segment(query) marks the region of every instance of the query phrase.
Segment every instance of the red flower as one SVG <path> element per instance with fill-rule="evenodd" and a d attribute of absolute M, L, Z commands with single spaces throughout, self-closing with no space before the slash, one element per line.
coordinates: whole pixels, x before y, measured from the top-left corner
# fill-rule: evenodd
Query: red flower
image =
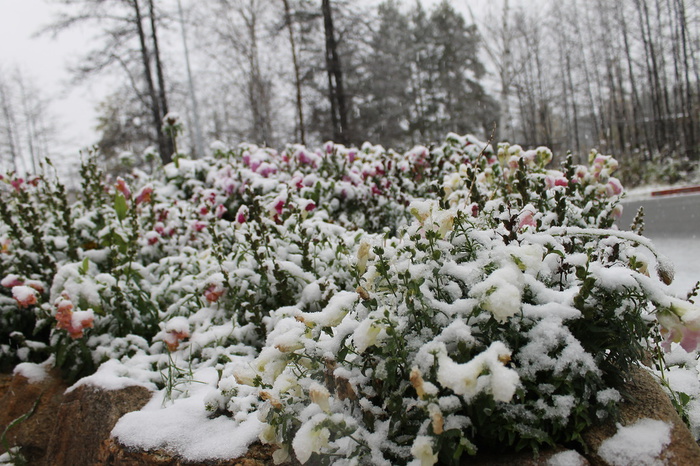
<path fill-rule="evenodd" d="M 38 302 L 38 292 L 34 289 L 28 286 L 19 285 L 12 288 L 13 297 L 17 302 L 20 307 L 28 307 L 33 305 Z"/>
<path fill-rule="evenodd" d="M 84 329 L 93 327 L 94 319 L 94 314 L 92 310 L 73 312 L 74 307 L 68 296 L 64 293 L 56 302 L 57 311 L 55 317 L 57 322 L 56 327 L 58 329 L 66 330 L 72 339 L 82 338 Z"/>
<path fill-rule="evenodd" d="M 136 200 L 136 204 L 147 203 L 151 202 L 151 195 L 153 192 L 153 188 L 149 186 L 145 186 L 147 187 L 142 188 L 138 195 L 137 196 Z"/>
<path fill-rule="evenodd" d="M 122 193 L 126 200 L 130 199 L 131 193 L 131 192 L 126 183 L 121 177 L 118 177 L 115 186 L 118 191 Z"/>
<path fill-rule="evenodd" d="M 12 288 L 16 286 L 20 286 L 24 284 L 24 282 L 21 278 L 14 274 L 8 274 L 1 282 L 0 280 L 0 285 L 1 285 L 8 288 Z"/>
<path fill-rule="evenodd" d="M 213 303 L 217 301 L 223 295 L 225 291 L 224 287 L 220 284 L 211 284 L 204 292 L 204 296 L 208 302 Z"/>

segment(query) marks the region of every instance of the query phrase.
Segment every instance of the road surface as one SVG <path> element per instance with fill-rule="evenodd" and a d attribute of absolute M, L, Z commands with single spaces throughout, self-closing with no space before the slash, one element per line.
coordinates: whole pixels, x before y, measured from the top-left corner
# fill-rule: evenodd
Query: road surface
<path fill-rule="evenodd" d="M 651 239 L 659 252 L 665 255 L 674 265 L 676 276 L 670 288 L 674 292 L 680 296 L 685 296 L 700 278 L 700 194 L 686 194 L 680 195 L 666 196 L 623 202 L 623 216 L 618 222 L 619 227 L 624 230 L 628 230 L 640 205 L 644 207 L 645 226 L 643 235 Z"/>
<path fill-rule="evenodd" d="M 653 197 L 648 199 L 623 202 L 623 215 L 618 224 L 621 229 L 627 230 L 640 206 L 644 207 L 645 228 L 644 235 L 651 238 L 662 237 L 676 237 L 694 239 L 698 239 L 698 245 L 700 249 L 700 194 L 686 194 L 673 196 Z"/>

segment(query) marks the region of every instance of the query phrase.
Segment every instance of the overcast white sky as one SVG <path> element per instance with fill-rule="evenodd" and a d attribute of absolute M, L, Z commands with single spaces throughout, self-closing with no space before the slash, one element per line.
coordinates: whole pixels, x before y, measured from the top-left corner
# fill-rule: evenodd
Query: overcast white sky
<path fill-rule="evenodd" d="M 50 22 L 53 16 L 54 8 L 42 0 L 0 0 L 0 69 L 5 72 L 11 71 L 16 67 L 41 89 L 42 96 L 51 98 L 54 102 L 50 110 L 55 117 L 60 143 L 58 150 L 61 154 L 76 154 L 81 147 L 87 146 L 95 141 L 96 135 L 93 129 L 95 116 L 94 105 L 102 94 L 98 83 L 78 88 L 69 86 L 70 76 L 67 70 L 68 63 L 85 49 L 90 39 L 89 32 L 76 27 L 54 39 L 50 36 L 32 37 L 40 28 Z"/>

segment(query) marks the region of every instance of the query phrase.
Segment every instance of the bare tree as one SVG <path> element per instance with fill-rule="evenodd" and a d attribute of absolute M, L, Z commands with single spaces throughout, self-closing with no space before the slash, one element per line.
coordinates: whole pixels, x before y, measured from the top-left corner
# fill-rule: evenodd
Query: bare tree
<path fill-rule="evenodd" d="M 65 11 L 59 15 L 54 22 L 42 31 L 55 34 L 81 23 L 90 22 L 103 25 L 101 46 L 82 57 L 80 64 L 74 71 L 78 82 L 96 73 L 102 72 L 116 65 L 127 71 L 127 75 L 134 88 L 133 90 L 149 108 L 153 133 L 157 142 L 160 155 L 164 165 L 172 160 L 173 144 L 163 133 L 162 121 L 168 109 L 166 83 L 158 41 L 157 25 L 158 21 L 153 0 L 147 0 L 148 12 L 144 15 L 140 0 L 53 0 L 65 7 Z M 141 97 L 140 82 L 130 70 L 134 63 L 140 63 L 141 70 L 140 74 L 146 87 L 146 98 Z M 152 64 L 155 66 L 156 78 L 154 76 Z"/>
<path fill-rule="evenodd" d="M 17 69 L 10 72 L 0 69 L 0 166 L 11 169 L 20 173 L 38 173 L 40 165 L 43 159 L 49 156 L 49 146 L 54 136 L 54 129 L 52 125 L 49 109 L 49 101 L 31 78 Z"/>
<path fill-rule="evenodd" d="M 288 29 L 294 72 L 294 76 L 296 91 L 296 105 L 298 124 L 299 139 L 302 144 L 306 144 L 305 129 L 303 105 L 301 75 L 293 23 L 290 6 L 288 0 L 282 0 L 284 5 L 285 15 L 285 25 Z"/>
<path fill-rule="evenodd" d="M 333 21 L 333 15 L 330 0 L 322 0 L 322 12 L 324 20 L 326 69 L 328 80 L 328 96 L 330 104 L 334 140 L 341 143 L 348 143 L 348 138 L 347 97 L 345 93 L 343 81 L 343 71 L 338 50 L 338 44 L 335 33 Z"/>

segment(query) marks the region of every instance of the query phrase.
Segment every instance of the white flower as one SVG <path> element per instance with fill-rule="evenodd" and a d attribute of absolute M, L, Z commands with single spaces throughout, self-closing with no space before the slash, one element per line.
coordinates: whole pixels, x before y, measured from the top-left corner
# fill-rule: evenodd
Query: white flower
<path fill-rule="evenodd" d="M 369 260 L 370 249 L 370 245 L 367 241 L 362 241 L 359 247 L 357 254 L 357 269 L 359 275 L 363 275 L 366 269 L 368 258 Z"/>
<path fill-rule="evenodd" d="M 417 436 L 411 448 L 412 455 L 419 461 L 421 466 L 431 466 L 437 463 L 438 459 L 438 454 L 432 451 L 432 439 L 427 436 Z"/>
<path fill-rule="evenodd" d="M 326 418 L 325 414 L 317 414 L 299 428 L 292 442 L 292 446 L 297 458 L 302 464 L 307 462 L 313 453 L 320 453 L 322 449 L 328 445 L 330 436 L 330 432 L 328 428 L 319 428 L 318 424 Z"/>
<path fill-rule="evenodd" d="M 504 322 L 511 317 L 520 311 L 522 298 L 522 287 L 524 283 L 524 278 L 519 268 L 515 264 L 511 263 L 495 271 L 482 282 L 473 287 L 471 293 L 473 296 L 481 300 L 481 307 L 493 314 L 494 318 L 500 322 Z"/>
<path fill-rule="evenodd" d="M 312 402 L 320 406 L 322 410 L 329 414 L 330 411 L 330 405 L 329 400 L 330 394 L 326 387 L 318 383 L 314 382 L 309 389 L 309 395 Z"/>
<path fill-rule="evenodd" d="M 288 445 L 284 445 L 279 448 L 273 452 L 272 458 L 275 465 L 281 464 L 287 462 L 290 458 L 290 454 Z"/>
<path fill-rule="evenodd" d="M 437 375 L 439 384 L 452 390 L 455 394 L 460 395 L 467 401 L 482 392 L 489 392 L 496 401 L 510 402 L 519 383 L 519 377 L 516 371 L 504 366 L 510 359 L 510 351 L 501 341 L 495 341 L 487 349 L 466 363 L 461 364 L 454 362 L 444 351 L 438 354 L 439 367 Z"/>
<path fill-rule="evenodd" d="M 277 434 L 274 426 L 267 424 L 262 430 L 259 435 L 259 439 L 262 443 L 267 444 L 273 444 L 277 443 Z"/>
<path fill-rule="evenodd" d="M 358 325 L 353 334 L 353 341 L 358 353 L 363 353 L 368 348 L 376 343 L 378 336 L 382 329 L 374 320 L 367 318 Z"/>

